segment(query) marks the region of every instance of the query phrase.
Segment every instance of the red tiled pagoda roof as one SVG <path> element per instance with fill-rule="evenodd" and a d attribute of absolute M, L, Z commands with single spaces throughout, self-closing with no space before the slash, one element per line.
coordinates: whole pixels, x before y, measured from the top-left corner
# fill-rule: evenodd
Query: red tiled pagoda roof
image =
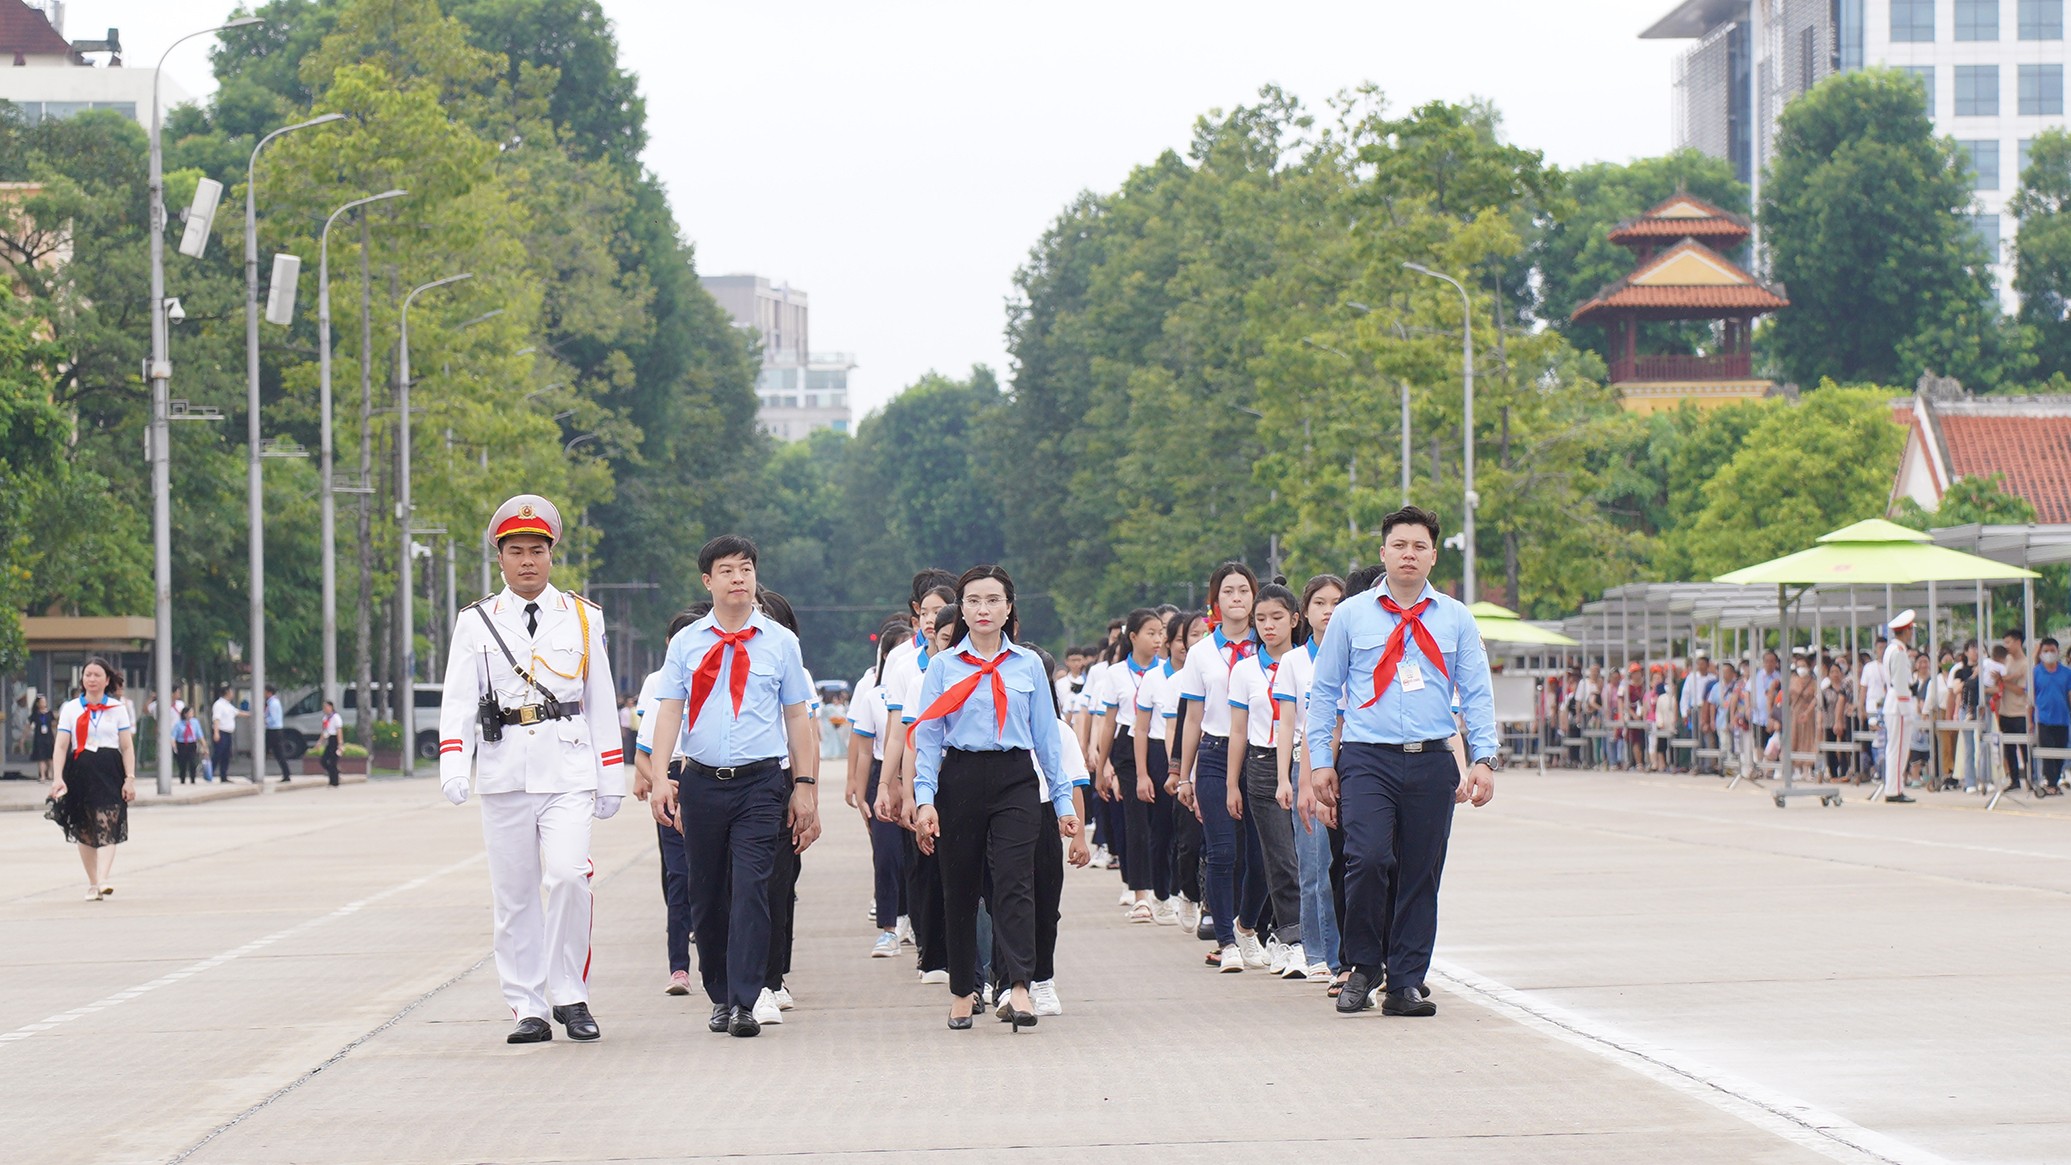
<path fill-rule="evenodd" d="M 1570 315 L 1575 322 L 1601 322 L 1600 315 L 1631 314 L 1657 319 L 1700 318 L 1762 314 L 1788 307 L 1788 298 L 1703 244 L 1687 239 L 1643 263 L 1624 278 L 1605 287 Z"/>
<path fill-rule="evenodd" d="M 2005 490 L 2028 501 L 2036 510 L 2038 523 L 2071 523 L 2071 415 L 2047 416 L 1983 416 L 1944 411 L 1935 417 L 1953 476 L 1959 477 L 2003 475 Z"/>
<path fill-rule="evenodd" d="M 1618 245 L 1639 246 L 1688 237 L 1731 248 L 1749 237 L 1753 230 L 1746 219 L 1686 193 L 1679 193 L 1652 208 L 1644 214 L 1621 223 L 1608 234 L 1608 240 Z"/>

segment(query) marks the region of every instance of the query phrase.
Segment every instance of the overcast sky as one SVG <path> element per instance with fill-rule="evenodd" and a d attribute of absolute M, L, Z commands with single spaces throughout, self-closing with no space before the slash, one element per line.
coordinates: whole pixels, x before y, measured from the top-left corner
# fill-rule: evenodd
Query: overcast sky
<path fill-rule="evenodd" d="M 1048 223 L 1079 190 L 1108 191 L 1165 148 L 1183 148 L 1197 115 L 1250 100 L 1262 84 L 1279 84 L 1317 108 L 1335 91 L 1375 81 L 1398 110 L 1431 99 L 1491 98 L 1504 113 L 1509 137 L 1562 165 L 1647 156 L 1670 147 L 1671 61 L 1688 43 L 1637 39 L 1675 0 L 1379 0 L 1250 2 L 1137 0 L 911 3 L 797 0 L 781 5 L 700 0 L 602 0 L 617 27 L 622 63 L 637 74 L 648 104 L 648 165 L 662 178 L 704 273 L 757 272 L 810 293 L 812 347 L 853 352 L 861 364 L 852 381 L 859 416 L 931 368 L 957 375 L 980 361 L 1008 375 L 1002 314 L 1014 271 Z M 71 0 L 66 33 L 77 40 L 117 26 L 132 64 L 148 65 L 174 37 L 223 19 L 230 0 Z M 168 73 L 198 95 L 211 90 L 204 37 L 173 53 Z"/>

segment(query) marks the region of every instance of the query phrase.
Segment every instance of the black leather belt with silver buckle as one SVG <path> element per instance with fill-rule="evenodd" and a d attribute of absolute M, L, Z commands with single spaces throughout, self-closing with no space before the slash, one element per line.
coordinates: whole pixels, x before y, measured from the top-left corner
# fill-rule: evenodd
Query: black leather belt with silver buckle
<path fill-rule="evenodd" d="M 684 769 L 696 775 L 720 781 L 729 781 L 766 775 L 779 770 L 784 762 L 778 758 L 768 758 L 735 766 L 713 767 L 689 759 L 684 762 Z"/>
<path fill-rule="evenodd" d="M 536 704 L 528 705 L 513 709 L 503 709 L 501 717 L 502 723 L 509 725 L 532 725 L 555 719 L 572 719 L 580 715 L 581 708 L 579 703 L 561 705 L 557 716 L 548 715 L 544 706 Z"/>
<path fill-rule="evenodd" d="M 1447 737 L 1439 739 L 1404 743 L 1380 743 L 1376 746 L 1389 751 L 1411 754 L 1418 754 L 1429 751 L 1439 751 L 1449 749 L 1453 738 Z"/>

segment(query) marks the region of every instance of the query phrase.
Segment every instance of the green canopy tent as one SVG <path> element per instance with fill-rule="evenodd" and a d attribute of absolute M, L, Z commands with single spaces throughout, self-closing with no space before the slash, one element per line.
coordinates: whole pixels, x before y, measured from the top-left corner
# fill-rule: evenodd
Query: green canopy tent
<path fill-rule="evenodd" d="M 1476 602 L 1469 607 L 1484 642 L 1533 646 L 1560 647 L 1580 646 L 1578 641 L 1560 632 L 1540 627 L 1525 620 L 1516 612 L 1490 602 Z"/>
<path fill-rule="evenodd" d="M 2035 572 L 1933 544 L 1932 536 L 1883 519 L 1867 519 L 1822 536 L 1815 547 L 1717 576 L 1715 582 L 1740 585 L 1775 585 L 1778 597 L 1778 613 L 1785 646 L 1789 646 L 1791 605 L 1817 586 L 1902 585 L 1950 581 L 2016 581 L 2040 577 Z M 1783 716 L 1779 763 L 1785 785 L 1775 792 L 1775 803 L 1782 808 L 1793 795 L 1817 795 L 1824 804 L 1839 805 L 1839 792 L 1818 786 L 1797 789 L 1792 781 L 1793 755 L 1790 715 Z"/>

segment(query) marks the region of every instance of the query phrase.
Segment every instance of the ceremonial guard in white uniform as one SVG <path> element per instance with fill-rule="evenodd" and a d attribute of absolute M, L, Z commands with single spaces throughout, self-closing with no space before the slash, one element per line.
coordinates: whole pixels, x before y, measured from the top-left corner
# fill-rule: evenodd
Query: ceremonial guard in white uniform
<path fill-rule="evenodd" d="M 1910 747 L 1911 731 L 1920 716 L 1911 688 L 1913 670 L 1909 649 L 1916 623 L 1916 613 L 1908 608 L 1889 623 L 1891 638 L 1882 661 L 1887 686 L 1881 711 L 1884 723 L 1885 763 L 1885 801 L 1889 803 L 1909 803 L 1914 800 L 1904 793 L 1903 777 Z"/>
<path fill-rule="evenodd" d="M 542 496 L 514 496 L 498 509 L 488 529 L 507 587 L 462 611 L 454 628 L 441 705 L 440 776 L 444 793 L 456 806 L 467 799 L 471 772 L 481 805 L 494 907 L 494 954 L 505 997 L 519 1023 L 508 1043 L 551 1041 L 550 1013 L 575 1040 L 595 1040 L 601 1033 L 587 1006 L 592 910 L 591 821 L 615 814 L 625 793 L 624 762 L 601 608 L 549 584 L 553 549 L 564 529 L 557 509 Z"/>

